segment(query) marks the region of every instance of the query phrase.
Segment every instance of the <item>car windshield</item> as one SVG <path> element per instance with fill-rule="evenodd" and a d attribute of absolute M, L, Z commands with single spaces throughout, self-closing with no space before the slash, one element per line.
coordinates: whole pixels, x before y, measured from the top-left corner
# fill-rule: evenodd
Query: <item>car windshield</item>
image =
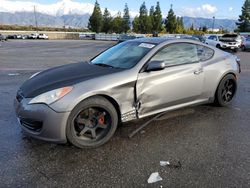
<path fill-rule="evenodd" d="M 135 41 L 127 41 L 114 46 L 105 51 L 93 59 L 92 58 L 91 63 L 96 65 L 108 67 L 118 68 L 127 69 L 131 68 L 137 64 L 151 49 L 155 47 L 155 45 L 154 44 L 146 43 Z"/>

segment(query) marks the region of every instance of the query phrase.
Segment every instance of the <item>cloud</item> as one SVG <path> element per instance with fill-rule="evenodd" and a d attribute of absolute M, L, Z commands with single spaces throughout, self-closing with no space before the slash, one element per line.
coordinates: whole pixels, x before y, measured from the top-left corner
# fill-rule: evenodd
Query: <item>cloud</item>
<path fill-rule="evenodd" d="M 204 4 L 198 7 L 187 7 L 181 8 L 183 9 L 179 12 L 184 16 L 197 17 L 208 17 L 212 16 L 218 11 L 217 7 L 210 4 Z"/>
<path fill-rule="evenodd" d="M 81 2 L 78 2 L 74 0 L 58 0 L 58 1 L 54 3 L 48 4 L 37 3 L 37 1 L 31 0 L 0 0 L 0 12 L 8 12 L 12 13 L 25 11 L 26 12 L 33 12 L 34 10 L 34 6 L 36 7 L 36 11 L 42 13 L 54 16 L 58 15 L 58 16 L 70 14 L 80 14 L 78 15 L 86 14 L 90 14 L 92 13 L 94 8 L 94 4 Z M 118 12 L 118 10 L 109 10 L 112 16 L 116 16 Z M 130 15 L 131 17 L 135 17 L 139 13 L 135 11 L 130 11 Z M 104 11 L 104 7 L 101 7 L 102 12 Z M 123 13 L 123 10 L 120 12 Z"/>
<path fill-rule="evenodd" d="M 233 7 L 229 7 L 228 10 L 229 12 L 233 11 Z"/>

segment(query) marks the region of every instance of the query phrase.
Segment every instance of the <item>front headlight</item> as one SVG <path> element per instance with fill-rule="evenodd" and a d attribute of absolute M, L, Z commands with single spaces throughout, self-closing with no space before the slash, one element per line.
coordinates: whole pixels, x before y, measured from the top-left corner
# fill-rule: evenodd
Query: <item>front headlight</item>
<path fill-rule="evenodd" d="M 49 105 L 50 104 L 58 100 L 67 94 L 71 92 L 73 88 L 72 86 L 67 86 L 69 87 L 65 87 L 53 90 L 42 94 L 37 96 L 38 97 L 33 98 L 29 103 L 29 104 L 44 103 Z"/>

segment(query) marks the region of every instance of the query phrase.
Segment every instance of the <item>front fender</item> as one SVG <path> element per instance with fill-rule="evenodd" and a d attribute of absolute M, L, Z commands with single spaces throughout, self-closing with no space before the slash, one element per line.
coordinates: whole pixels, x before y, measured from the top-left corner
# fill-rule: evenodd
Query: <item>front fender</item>
<path fill-rule="evenodd" d="M 119 78 L 104 77 L 101 79 L 92 80 L 85 82 L 80 83 L 73 86 L 74 87 L 73 91 L 58 101 L 50 105 L 51 108 L 58 112 L 69 112 L 73 110 L 76 105 L 87 98 L 95 96 L 100 95 L 106 96 L 113 99 L 118 105 L 120 109 L 121 114 L 124 114 L 133 110 L 134 103 L 134 99 L 135 95 L 134 94 L 135 90 L 134 90 L 137 77 L 136 76 L 129 76 L 129 74 L 126 74 L 126 77 L 120 73 Z"/>

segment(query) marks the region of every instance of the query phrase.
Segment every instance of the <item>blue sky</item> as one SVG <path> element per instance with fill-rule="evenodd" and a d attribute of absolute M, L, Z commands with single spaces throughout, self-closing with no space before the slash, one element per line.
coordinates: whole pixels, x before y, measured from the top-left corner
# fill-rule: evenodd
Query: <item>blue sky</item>
<path fill-rule="evenodd" d="M 175 13 L 178 15 L 196 16 L 209 17 L 215 16 L 217 18 L 233 18 L 237 19 L 239 14 L 241 13 L 241 8 L 245 0 L 233 0 L 235 1 L 229 0 L 159 0 L 162 10 L 163 14 L 166 15 L 168 10 L 169 10 L 170 4 L 173 4 Z M 106 7 L 112 10 L 118 10 L 122 11 L 125 3 L 127 3 L 131 11 L 137 11 L 144 0 L 97 0 L 102 7 Z M 31 1 L 40 3 L 45 4 L 49 4 L 57 2 L 62 0 L 24 0 L 27 1 Z M 155 5 L 157 1 L 155 0 L 145 0 L 148 10 L 151 5 Z M 72 0 L 78 2 L 83 2 L 94 3 L 96 0 Z"/>

